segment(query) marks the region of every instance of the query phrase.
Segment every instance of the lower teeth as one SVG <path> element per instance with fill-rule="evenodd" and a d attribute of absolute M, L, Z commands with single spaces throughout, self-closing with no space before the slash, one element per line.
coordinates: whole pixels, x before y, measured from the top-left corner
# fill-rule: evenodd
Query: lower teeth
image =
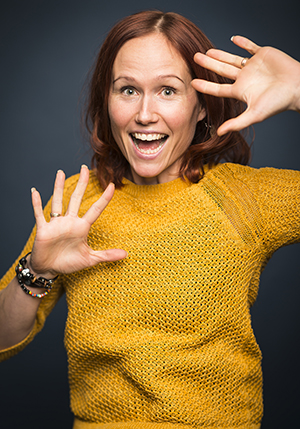
<path fill-rule="evenodd" d="M 137 149 L 142 153 L 147 154 L 153 154 L 158 152 L 164 144 L 165 143 L 165 139 L 159 143 L 158 147 L 154 149 L 141 149 L 138 144 L 136 140 L 134 138 L 133 140 L 134 144 Z"/>

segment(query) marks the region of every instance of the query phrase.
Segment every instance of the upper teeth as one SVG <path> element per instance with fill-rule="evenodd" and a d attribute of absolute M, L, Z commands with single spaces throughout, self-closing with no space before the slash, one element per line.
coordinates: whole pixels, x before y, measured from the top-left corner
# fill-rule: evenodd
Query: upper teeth
<path fill-rule="evenodd" d="M 144 141 L 148 141 L 159 140 L 167 136 L 165 135 L 167 134 L 151 134 L 137 133 L 133 133 L 133 136 L 137 139 Z"/>

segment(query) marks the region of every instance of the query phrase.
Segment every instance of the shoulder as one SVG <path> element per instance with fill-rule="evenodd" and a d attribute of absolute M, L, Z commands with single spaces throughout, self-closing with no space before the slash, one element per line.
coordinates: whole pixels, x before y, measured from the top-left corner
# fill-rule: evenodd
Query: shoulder
<path fill-rule="evenodd" d="M 227 214 L 229 218 L 234 220 L 234 225 L 240 225 L 242 219 L 246 220 L 245 225 L 252 225 L 251 230 L 255 238 L 256 232 L 265 245 L 270 256 L 275 250 L 284 245 L 299 241 L 300 209 L 300 172 L 298 171 L 266 167 L 262 168 L 256 168 L 230 163 L 223 163 L 207 171 L 203 180 L 206 179 L 208 191 Z"/>
<path fill-rule="evenodd" d="M 292 182 L 294 182 L 299 185 L 300 183 L 300 171 L 281 169 L 270 167 L 257 168 L 231 163 L 226 163 L 220 164 L 207 171 L 206 175 L 213 177 L 222 177 L 226 180 L 240 181 L 251 186 L 263 186 L 281 184 Z"/>
<path fill-rule="evenodd" d="M 260 168 L 255 168 L 232 163 L 219 164 L 207 171 L 203 179 L 211 189 L 217 189 L 217 192 L 225 198 L 232 200 L 238 199 L 243 204 L 248 200 L 252 205 L 255 200 L 258 205 L 267 207 L 285 204 L 288 200 L 293 200 L 293 204 L 299 204 L 300 196 L 300 172 L 292 170 L 272 168 L 268 167 Z"/>

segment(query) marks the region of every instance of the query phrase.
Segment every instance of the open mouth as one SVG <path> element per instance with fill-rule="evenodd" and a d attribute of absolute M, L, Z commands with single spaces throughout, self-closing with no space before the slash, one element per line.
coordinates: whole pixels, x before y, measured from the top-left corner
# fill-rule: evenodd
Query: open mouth
<path fill-rule="evenodd" d="M 151 134 L 137 133 L 134 133 L 130 134 L 134 144 L 138 151 L 144 154 L 154 154 L 158 153 L 161 148 L 162 148 L 168 137 L 168 135 L 164 134 Z"/>

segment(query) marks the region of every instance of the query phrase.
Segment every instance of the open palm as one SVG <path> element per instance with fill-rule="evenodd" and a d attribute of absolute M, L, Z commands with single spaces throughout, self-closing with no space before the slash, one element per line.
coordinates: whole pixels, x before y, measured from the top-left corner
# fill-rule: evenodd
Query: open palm
<path fill-rule="evenodd" d="M 82 166 L 78 182 L 76 188 L 71 197 L 67 211 L 64 216 L 54 217 L 48 223 L 45 219 L 42 207 L 41 199 L 39 194 L 34 188 L 32 194 L 32 201 L 36 222 L 37 232 L 30 260 L 30 266 L 36 274 L 42 274 L 46 277 L 50 277 L 61 273 L 68 274 L 97 264 L 101 262 L 107 262 L 116 261 L 127 256 L 127 253 L 121 249 L 112 249 L 95 251 L 88 246 L 87 241 L 87 236 L 90 228 L 105 208 L 113 196 L 114 190 L 113 184 L 110 184 L 102 195 L 89 209 L 82 218 L 78 217 L 78 213 L 83 196 L 88 183 L 89 171 L 87 167 Z M 51 209 L 52 213 L 62 213 L 62 202 L 65 176 L 62 171 L 58 171 L 55 182 Z"/>
<path fill-rule="evenodd" d="M 211 48 L 206 54 L 196 53 L 195 60 L 198 64 L 223 76 L 233 80 L 234 84 L 219 84 L 198 79 L 193 80 L 192 85 L 197 91 L 219 97 L 235 98 L 246 103 L 247 107 L 242 114 L 225 122 L 218 130 L 218 134 L 222 135 L 229 131 L 238 131 L 248 126 L 261 121 L 284 110 L 299 110 L 300 74 L 300 64 L 294 59 L 277 49 L 270 47 L 260 47 L 245 37 L 235 36 L 233 42 L 253 55 L 242 68 L 242 57 Z"/>

